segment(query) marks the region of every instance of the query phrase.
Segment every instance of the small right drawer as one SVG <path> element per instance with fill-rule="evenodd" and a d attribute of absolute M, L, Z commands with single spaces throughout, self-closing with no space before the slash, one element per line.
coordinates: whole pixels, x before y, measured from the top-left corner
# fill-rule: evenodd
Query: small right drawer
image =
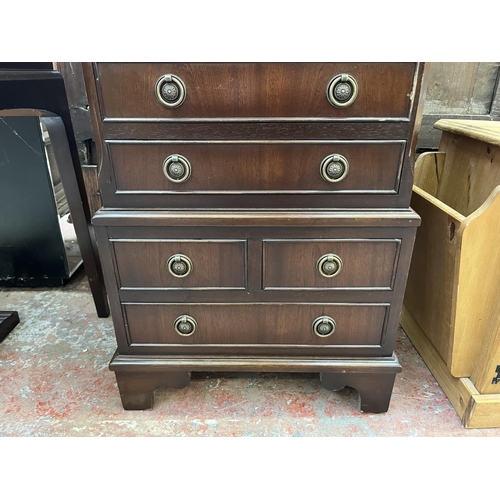
<path fill-rule="evenodd" d="M 314 239 L 274 240 L 268 239 L 263 241 L 263 289 L 345 289 L 392 290 L 395 276 L 401 243 L 401 239 Z"/>

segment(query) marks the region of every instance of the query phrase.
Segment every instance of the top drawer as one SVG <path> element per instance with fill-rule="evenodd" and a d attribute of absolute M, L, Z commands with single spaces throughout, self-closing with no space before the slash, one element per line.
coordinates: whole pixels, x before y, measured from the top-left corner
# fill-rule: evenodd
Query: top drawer
<path fill-rule="evenodd" d="M 99 63 L 95 66 L 102 117 L 110 119 L 129 119 L 154 118 L 172 119 L 305 118 L 409 118 L 416 63 Z M 168 103 L 175 103 L 176 98 L 182 99 L 182 85 L 186 86 L 183 103 L 176 107 L 167 107 L 159 102 L 155 92 L 157 82 L 164 75 L 174 75 L 179 80 L 168 81 L 166 88 L 159 82 L 158 89 Z M 340 75 L 348 75 L 332 83 L 330 101 L 327 95 L 329 86 L 334 78 Z M 357 95 L 348 106 L 338 106 L 346 103 L 353 95 Z"/>

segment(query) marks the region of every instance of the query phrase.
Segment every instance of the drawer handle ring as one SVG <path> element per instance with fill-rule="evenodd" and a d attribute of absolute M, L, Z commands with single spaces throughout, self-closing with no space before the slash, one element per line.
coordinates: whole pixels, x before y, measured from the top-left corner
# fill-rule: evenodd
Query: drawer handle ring
<path fill-rule="evenodd" d="M 189 161 L 184 156 L 178 155 L 171 155 L 165 159 L 163 163 L 163 172 L 167 179 L 175 183 L 182 183 L 188 180 L 191 174 L 191 165 Z"/>
<path fill-rule="evenodd" d="M 343 263 L 341 258 L 337 255 L 329 253 L 322 256 L 317 262 L 316 266 L 319 273 L 323 276 L 327 278 L 331 278 L 338 275 L 341 271 L 343 267 Z"/>
<path fill-rule="evenodd" d="M 193 317 L 186 315 L 182 315 L 177 318 L 174 322 L 174 327 L 177 333 L 182 336 L 191 336 L 195 331 L 198 326 L 196 321 Z"/>
<path fill-rule="evenodd" d="M 339 182 L 343 180 L 347 175 L 349 171 L 349 163 L 347 159 L 343 156 L 338 154 L 332 154 L 325 157 L 322 161 L 320 165 L 320 172 L 321 176 L 325 181 L 333 183 Z"/>
<path fill-rule="evenodd" d="M 167 74 L 160 77 L 156 83 L 155 88 L 155 95 L 159 102 L 164 106 L 170 108 L 176 108 L 183 104 L 186 97 L 186 87 L 183 81 L 175 75 L 171 74 Z"/>
<path fill-rule="evenodd" d="M 179 278 L 183 278 L 187 276 L 192 272 L 193 266 L 192 262 L 188 256 L 181 254 L 175 254 L 170 257 L 167 262 L 167 267 L 169 271 L 174 277 Z"/>
<path fill-rule="evenodd" d="M 336 323 L 334 319 L 328 316 L 322 316 L 315 319 L 312 324 L 313 333 L 322 338 L 332 335 L 335 331 L 336 327 Z"/>
<path fill-rule="evenodd" d="M 356 99 L 358 95 L 358 85 L 355 79 L 351 75 L 345 74 L 339 74 L 333 78 L 328 84 L 326 94 L 331 105 L 341 108 L 350 106 Z"/>

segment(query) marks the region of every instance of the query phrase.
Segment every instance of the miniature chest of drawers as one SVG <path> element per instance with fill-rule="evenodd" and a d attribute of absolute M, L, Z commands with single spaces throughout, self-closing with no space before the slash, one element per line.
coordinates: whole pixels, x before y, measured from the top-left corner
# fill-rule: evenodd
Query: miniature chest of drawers
<path fill-rule="evenodd" d="M 188 385 L 191 371 L 289 371 L 318 372 L 323 386 L 334 391 L 350 385 L 359 391 L 362 411 L 387 412 L 396 374 L 401 370 L 393 349 L 416 229 L 420 219 L 409 207 L 413 176 L 412 162 L 419 120 L 418 103 L 424 66 L 417 63 L 170 63 L 97 63 L 84 66 L 100 161 L 99 178 L 103 207 L 93 219 L 110 301 L 118 347 L 109 367 L 115 372 L 124 409 L 152 408 L 154 389 L 164 386 L 178 388 Z"/>

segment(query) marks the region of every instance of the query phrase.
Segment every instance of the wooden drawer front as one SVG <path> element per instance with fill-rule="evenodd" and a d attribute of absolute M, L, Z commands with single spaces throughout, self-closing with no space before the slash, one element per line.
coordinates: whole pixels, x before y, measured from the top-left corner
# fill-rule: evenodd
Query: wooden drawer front
<path fill-rule="evenodd" d="M 213 64 L 197 63 L 98 63 L 97 70 L 104 118 L 224 118 L 253 117 L 271 118 L 284 117 L 408 117 L 415 68 L 415 63 L 220 63 Z M 356 81 L 359 88 L 357 99 L 347 108 L 336 108 L 329 103 L 326 93 L 329 82 L 338 74 L 350 74 Z M 164 107 L 155 96 L 155 86 L 158 79 L 165 74 L 174 74 L 182 80 L 186 87 L 186 100 L 177 108 Z"/>
<path fill-rule="evenodd" d="M 339 288 L 392 289 L 400 246 L 401 240 L 395 239 L 358 239 L 300 240 L 264 240 L 264 289 L 294 288 L 298 289 L 311 288 Z M 342 268 L 338 275 L 331 277 L 325 277 L 321 275 L 317 268 L 318 259 L 327 254 L 333 254 L 341 258 Z"/>
<path fill-rule="evenodd" d="M 405 142 L 372 142 L 292 143 L 287 144 L 197 143 L 108 143 L 117 191 L 122 192 L 186 193 L 272 191 L 300 193 L 307 192 L 377 193 L 392 194 L 397 192 L 399 185 L 399 177 Z M 320 176 L 320 166 L 324 158 L 333 154 L 343 155 L 350 165 L 346 177 L 338 182 L 328 182 Z M 191 166 L 191 176 L 183 183 L 172 182 L 163 173 L 163 161 L 171 155 L 180 155 L 186 158 Z"/>
<path fill-rule="evenodd" d="M 178 288 L 182 289 L 203 288 L 246 288 L 246 240 L 231 240 L 225 241 L 215 240 L 209 241 L 185 240 L 112 240 L 114 251 L 116 258 L 119 280 L 122 288 Z M 186 277 L 180 278 L 173 276 L 167 268 L 167 261 L 173 254 L 184 254 L 192 261 L 192 271 Z"/>
<path fill-rule="evenodd" d="M 125 304 L 124 306 L 131 345 L 146 344 L 164 345 L 169 344 L 219 344 L 242 345 L 258 344 L 311 345 L 380 345 L 382 336 L 387 308 L 387 304 L 359 305 L 303 304 Z M 320 337 L 313 333 L 312 326 L 314 319 L 327 315 L 336 321 L 336 331 L 328 337 Z M 187 337 L 179 335 L 173 326 L 177 317 L 188 315 L 196 320 L 197 326 L 193 334 Z"/>

